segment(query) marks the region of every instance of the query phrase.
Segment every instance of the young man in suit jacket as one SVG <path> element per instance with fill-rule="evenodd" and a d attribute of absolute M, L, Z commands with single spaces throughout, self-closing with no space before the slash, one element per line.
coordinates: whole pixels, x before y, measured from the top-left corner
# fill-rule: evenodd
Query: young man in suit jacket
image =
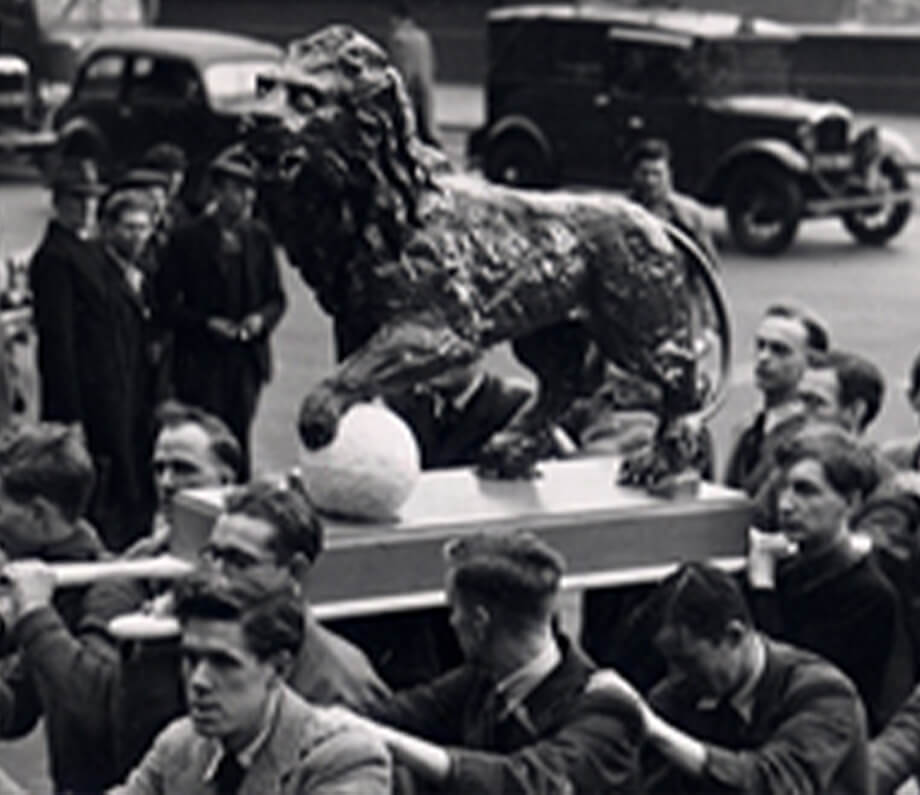
<path fill-rule="evenodd" d="M 631 176 L 630 198 L 660 218 L 673 224 L 690 237 L 714 264 L 718 263 L 718 255 L 710 235 L 706 228 L 702 208 L 695 200 L 676 191 L 673 184 L 670 146 L 666 140 L 657 138 L 647 138 L 640 141 L 628 154 L 628 166 Z"/>
<path fill-rule="evenodd" d="M 669 663 L 668 673 L 646 700 L 618 673 L 609 670 L 595 680 L 596 687 L 605 681 L 613 691 L 631 701 L 640 717 L 646 739 L 643 791 L 665 795 L 701 795 L 715 792 L 760 793 L 767 795 L 862 795 L 871 791 L 865 714 L 853 684 L 837 668 L 815 654 L 774 641 L 757 631 L 736 578 L 708 564 L 688 563 L 665 580 L 656 592 L 662 610 L 655 641 Z"/>
<path fill-rule="evenodd" d="M 775 304 L 767 307 L 755 336 L 755 358 L 754 375 L 755 387 L 763 394 L 762 406 L 738 431 L 727 460 L 724 478 L 726 485 L 740 489 L 753 497 L 768 478 L 773 468 L 773 453 L 780 444 L 798 432 L 805 421 L 805 408 L 798 396 L 798 387 L 805 370 L 809 351 L 828 351 L 829 335 L 821 321 L 805 309 L 787 304 Z"/>
<path fill-rule="evenodd" d="M 323 709 L 311 705 L 284 684 L 285 673 L 303 643 L 304 623 L 302 600 L 290 581 L 210 571 L 194 575 L 178 587 L 176 610 L 182 629 L 183 680 L 190 713 L 166 728 L 124 786 L 118 790 L 122 795 L 197 794 L 244 795 L 325 795 L 389 795 L 391 786 L 391 763 L 383 744 L 369 733 L 337 721 Z"/>
<path fill-rule="evenodd" d="M 446 585 L 452 623 L 467 662 L 436 680 L 397 694 L 368 712 L 375 720 L 353 716 L 352 720 L 384 739 L 394 756 L 439 793 L 517 793 L 523 795 L 552 792 L 591 795 L 602 793 L 638 793 L 639 727 L 628 704 L 604 692 L 590 692 L 589 683 L 597 667 L 552 626 L 564 561 L 558 553 L 528 532 L 466 536 L 448 544 Z"/>
<path fill-rule="evenodd" d="M 3 655 L 16 650 L 16 658 L 4 658 L 4 672 L 0 682 L 0 738 L 9 739 L 26 736 L 43 717 L 51 775 L 55 792 L 99 791 L 112 782 L 107 777 L 111 760 L 105 752 L 106 712 L 99 702 L 89 703 L 74 696 L 70 668 L 59 677 L 66 682 L 62 688 L 50 668 L 55 662 L 45 644 L 51 635 L 77 632 L 85 617 L 86 588 L 68 588 L 55 593 L 47 562 L 92 562 L 108 556 L 91 525 L 82 519 L 93 487 L 93 465 L 78 428 L 54 423 L 20 426 L 0 440 L 0 538 L 5 598 L 0 599 L 0 621 Z M 94 658 L 100 647 L 88 638 L 83 657 Z"/>
<path fill-rule="evenodd" d="M 14 629 L 28 666 L 46 693 L 44 699 L 64 721 L 67 732 L 51 742 L 52 757 L 64 760 L 59 790 L 98 791 L 121 779 L 138 763 L 157 734 L 185 709 L 179 666 L 179 648 L 175 638 L 119 645 L 107 629 L 111 618 L 137 610 L 155 594 L 142 580 L 99 582 L 84 594 L 69 588 L 54 596 L 54 573 L 40 561 L 28 561 L 6 569 L 15 593 L 28 594 L 27 606 L 16 599 L 16 612 L 4 619 Z M 314 561 L 322 545 L 322 527 L 304 494 L 286 483 L 255 481 L 233 492 L 202 557 L 207 567 L 231 576 L 254 572 L 299 589 L 305 571 Z M 302 595 L 303 641 L 286 670 L 287 686 L 312 704 L 342 703 L 362 710 L 389 694 L 361 652 L 319 624 Z M 187 420 L 184 426 L 166 426 L 157 442 L 172 441 L 171 445 L 157 444 L 157 459 L 183 467 L 185 484 L 213 482 L 223 467 L 187 433 L 196 429 Z M 14 691 L 9 696 L 0 681 L 0 717 L 9 723 L 27 714 Z M 81 612 L 72 622 L 58 608 L 58 600 L 79 595 Z M 236 471 L 240 452 L 233 441 L 229 465 Z M 229 433 L 224 429 L 211 441 L 226 445 Z M 0 721 L 0 733 L 11 734 L 15 729 Z M 203 435 L 216 430 L 209 417 Z M 89 752 L 73 738 L 87 738 Z M 169 430 L 183 430 L 184 441 Z M 49 731 L 58 725 L 57 719 L 48 721 Z M 193 477 L 188 467 L 200 470 Z"/>

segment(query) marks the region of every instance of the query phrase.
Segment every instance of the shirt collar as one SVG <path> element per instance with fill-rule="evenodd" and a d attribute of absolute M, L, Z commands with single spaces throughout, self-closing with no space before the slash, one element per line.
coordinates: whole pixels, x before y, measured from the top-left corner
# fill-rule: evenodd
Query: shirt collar
<path fill-rule="evenodd" d="M 729 700 L 731 707 L 747 724 L 751 722 L 755 705 L 755 693 L 766 668 L 766 650 L 764 640 L 757 634 L 754 638 L 754 659 L 750 675 L 732 695 Z M 697 708 L 704 711 L 711 711 L 717 708 L 721 699 L 711 696 L 707 696 L 698 700 Z"/>
<path fill-rule="evenodd" d="M 144 278 L 144 274 L 143 270 L 137 263 L 133 262 L 120 253 L 113 245 L 106 245 L 105 249 L 109 256 L 119 269 L 131 288 L 136 292 L 140 292 Z"/>
<path fill-rule="evenodd" d="M 778 561 L 777 572 L 777 585 L 788 592 L 808 591 L 821 585 L 846 573 L 870 554 L 871 548 L 863 539 L 854 537 L 848 527 L 844 526 L 831 542 L 822 549 L 804 556 L 800 550 L 798 554 Z"/>
<path fill-rule="evenodd" d="M 757 687 L 763 675 L 766 665 L 766 650 L 763 640 L 758 636 L 754 636 L 754 659 L 751 674 L 732 696 L 730 702 L 735 711 L 744 719 L 746 723 L 751 723 L 755 702 L 755 695 Z"/>
<path fill-rule="evenodd" d="M 123 268 L 128 269 L 132 269 L 137 268 L 137 265 L 126 257 L 113 245 L 109 244 L 105 244 L 105 250 L 116 263 Z"/>
<path fill-rule="evenodd" d="M 417 28 L 417 24 L 412 18 L 405 17 L 396 21 L 393 26 L 394 31 L 403 32 Z"/>
<path fill-rule="evenodd" d="M 261 728 L 252 741 L 244 748 L 235 754 L 240 766 L 247 770 L 251 767 L 256 756 L 267 741 L 275 722 L 276 714 L 280 707 L 281 688 L 277 688 L 270 694 L 268 703 L 263 715 L 263 722 Z M 207 782 L 212 781 L 216 775 L 221 762 L 227 750 L 220 741 L 215 739 L 211 742 L 213 748 L 210 762 L 205 769 L 203 780 Z"/>
<path fill-rule="evenodd" d="M 498 719 L 502 719 L 517 711 L 526 699 L 561 661 L 561 653 L 555 639 L 551 637 L 539 654 L 498 682 L 495 687 L 496 693 L 503 698 L 504 705 Z"/>
<path fill-rule="evenodd" d="M 784 422 L 803 413 L 805 408 L 797 398 L 789 400 L 772 407 L 763 409 L 764 417 L 764 432 L 770 432 L 779 425 Z"/>

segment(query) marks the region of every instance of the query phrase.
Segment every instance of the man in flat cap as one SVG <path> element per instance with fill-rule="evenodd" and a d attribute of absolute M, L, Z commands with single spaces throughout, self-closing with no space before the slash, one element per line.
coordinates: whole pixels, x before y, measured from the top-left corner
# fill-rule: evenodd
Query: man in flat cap
<path fill-rule="evenodd" d="M 176 398 L 214 413 L 226 422 L 243 446 L 246 478 L 250 469 L 249 436 L 262 385 L 269 380 L 271 372 L 269 337 L 284 312 L 286 301 L 281 284 L 274 243 L 266 226 L 251 217 L 256 194 L 256 164 L 242 152 L 227 152 L 218 157 L 209 168 L 213 194 L 213 209 L 173 235 L 162 262 L 160 295 L 174 335 L 173 375 Z"/>

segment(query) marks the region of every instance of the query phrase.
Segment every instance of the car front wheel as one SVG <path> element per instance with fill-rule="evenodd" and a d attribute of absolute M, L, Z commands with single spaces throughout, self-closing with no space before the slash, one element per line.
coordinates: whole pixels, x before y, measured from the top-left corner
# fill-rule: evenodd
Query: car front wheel
<path fill-rule="evenodd" d="M 882 245 L 902 231 L 911 214 L 912 205 L 910 200 L 895 201 L 882 198 L 877 205 L 844 213 L 842 219 L 845 228 L 859 242 L 868 245 Z M 851 195 L 866 196 L 876 192 L 882 193 L 907 190 L 910 186 L 909 180 L 903 168 L 892 159 L 886 158 L 879 166 L 879 177 L 876 191 L 870 192 L 864 189 L 853 191 Z"/>
<path fill-rule="evenodd" d="M 795 177 L 777 166 L 751 165 L 740 169 L 732 179 L 726 195 L 726 211 L 728 223 L 735 242 L 743 251 L 754 254 L 777 254 L 785 250 L 793 241 L 800 221 L 803 203 L 801 187 Z"/>
<path fill-rule="evenodd" d="M 533 140 L 521 135 L 503 137 L 488 146 L 485 163 L 485 175 L 491 181 L 518 187 L 549 187 L 553 182 L 550 163 L 542 148 Z"/>

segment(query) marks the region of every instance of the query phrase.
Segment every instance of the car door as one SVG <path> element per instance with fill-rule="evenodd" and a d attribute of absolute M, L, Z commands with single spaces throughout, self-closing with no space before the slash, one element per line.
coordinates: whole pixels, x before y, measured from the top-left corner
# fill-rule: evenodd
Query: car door
<path fill-rule="evenodd" d="M 130 144 L 130 158 L 137 158 L 156 142 L 167 141 L 177 144 L 186 152 L 196 151 L 196 139 L 206 130 L 209 116 L 203 84 L 193 62 L 179 58 L 158 56 L 154 54 L 137 54 L 132 61 L 126 96 L 127 111 L 130 115 L 133 132 Z"/>
<path fill-rule="evenodd" d="M 610 150 L 607 145 L 609 121 L 604 80 L 604 48 L 605 26 L 590 21 L 573 23 L 567 19 L 553 24 L 545 58 L 551 65 L 551 71 L 543 88 L 543 96 L 547 99 L 542 116 L 560 171 L 559 177 L 563 183 L 603 184 L 609 169 Z"/>
<path fill-rule="evenodd" d="M 608 42 L 609 144 L 612 177 L 614 184 L 625 188 L 629 183 L 628 156 L 633 147 L 643 138 L 660 138 L 667 141 L 672 150 L 672 164 L 677 187 L 687 190 L 694 184 L 699 168 L 700 131 L 699 126 L 700 113 L 694 84 L 692 39 L 678 34 L 611 29 Z"/>
<path fill-rule="evenodd" d="M 118 142 L 123 140 L 132 133 L 123 111 L 123 102 L 127 57 L 121 52 L 101 51 L 88 58 L 77 75 L 71 95 L 62 107 L 62 112 L 56 116 L 55 127 L 58 132 L 65 134 L 75 126 L 87 126 L 100 135 L 105 157 L 113 154 Z"/>

